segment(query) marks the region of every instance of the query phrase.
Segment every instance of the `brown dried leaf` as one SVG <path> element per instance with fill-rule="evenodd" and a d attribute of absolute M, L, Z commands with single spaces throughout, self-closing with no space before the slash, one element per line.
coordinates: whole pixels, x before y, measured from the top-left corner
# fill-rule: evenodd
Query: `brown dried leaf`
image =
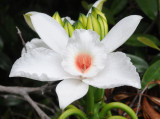
<path fill-rule="evenodd" d="M 106 89 L 105 91 L 105 94 L 107 98 L 110 97 L 111 93 L 112 94 L 114 90 L 114 88 L 110 89 Z"/>
<path fill-rule="evenodd" d="M 127 98 L 131 96 L 132 95 L 126 94 L 117 94 L 112 98 L 116 101 L 119 101 Z"/>
<path fill-rule="evenodd" d="M 160 119 L 160 114 L 154 110 L 154 108 L 148 103 L 150 102 L 148 102 L 146 97 L 144 97 L 143 100 L 143 106 L 142 104 L 143 114 L 145 119 Z"/>
<path fill-rule="evenodd" d="M 151 96 L 147 96 L 151 101 L 160 106 L 160 98 Z"/>

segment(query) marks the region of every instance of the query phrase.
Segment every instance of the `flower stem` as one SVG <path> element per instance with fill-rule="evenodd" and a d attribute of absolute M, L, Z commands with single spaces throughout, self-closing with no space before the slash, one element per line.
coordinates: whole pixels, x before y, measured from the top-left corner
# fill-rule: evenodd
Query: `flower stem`
<path fill-rule="evenodd" d="M 93 87 L 91 86 L 90 85 L 89 90 L 86 96 L 86 112 L 89 117 L 91 117 L 93 115 L 94 111 L 94 100 Z"/>
<path fill-rule="evenodd" d="M 95 88 L 94 94 L 95 92 L 94 97 L 95 99 L 94 100 L 96 103 L 103 100 L 105 90 L 103 89 Z"/>
<path fill-rule="evenodd" d="M 66 107 L 65 110 L 72 109 L 79 109 L 73 105 L 70 105 Z"/>
<path fill-rule="evenodd" d="M 72 109 L 69 109 L 62 113 L 62 115 L 58 118 L 61 119 L 66 119 L 70 116 L 72 115 L 76 115 L 77 116 L 81 118 L 79 119 L 87 119 L 86 115 L 80 110 L 75 108 L 70 108 Z"/>
<path fill-rule="evenodd" d="M 106 119 L 128 119 L 122 116 L 112 116 Z"/>
<path fill-rule="evenodd" d="M 123 110 L 127 112 L 129 116 L 133 119 L 138 119 L 138 118 L 135 113 L 129 106 L 119 102 L 111 102 L 113 103 L 106 104 L 100 113 L 100 118 L 103 119 L 105 118 L 106 113 L 109 113 L 107 112 L 114 108 L 118 108 Z"/>

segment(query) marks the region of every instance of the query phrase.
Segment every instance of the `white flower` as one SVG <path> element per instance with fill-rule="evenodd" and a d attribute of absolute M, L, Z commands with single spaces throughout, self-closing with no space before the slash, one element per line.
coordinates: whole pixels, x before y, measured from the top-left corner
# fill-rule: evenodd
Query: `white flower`
<path fill-rule="evenodd" d="M 137 88 L 141 88 L 140 79 L 135 67 L 131 63 L 129 58 L 122 52 L 112 52 L 124 43 L 132 34 L 135 30 L 139 23 L 142 17 L 137 15 L 134 15 L 126 17 L 117 23 L 110 31 L 102 41 L 99 40 L 99 36 L 96 32 L 89 30 L 75 30 L 71 38 L 69 38 L 62 26 L 56 22 L 53 18 L 45 14 L 41 13 L 36 14 L 31 16 L 31 20 L 35 30 L 38 34 L 42 40 L 38 39 L 33 39 L 31 42 L 27 43 L 27 49 L 29 49 L 27 53 L 23 52 L 21 57 L 15 62 L 10 73 L 10 77 L 25 77 L 41 81 L 52 81 L 63 80 L 57 85 L 56 90 L 59 100 L 60 107 L 63 109 L 71 103 L 76 100 L 84 96 L 88 92 L 89 85 L 100 88 L 112 88 L 125 85 L 132 86 Z"/>

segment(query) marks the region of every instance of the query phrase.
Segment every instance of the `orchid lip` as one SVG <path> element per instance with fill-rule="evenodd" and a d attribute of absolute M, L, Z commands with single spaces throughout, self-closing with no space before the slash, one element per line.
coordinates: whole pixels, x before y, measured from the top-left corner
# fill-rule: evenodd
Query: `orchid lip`
<path fill-rule="evenodd" d="M 75 59 L 75 63 L 76 67 L 81 73 L 85 73 L 91 68 L 92 62 L 92 56 L 88 54 L 84 53 L 81 53 L 77 55 Z"/>

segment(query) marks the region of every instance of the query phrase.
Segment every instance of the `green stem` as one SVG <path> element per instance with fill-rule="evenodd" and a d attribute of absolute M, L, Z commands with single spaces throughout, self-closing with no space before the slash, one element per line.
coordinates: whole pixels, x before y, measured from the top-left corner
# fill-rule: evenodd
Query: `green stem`
<path fill-rule="evenodd" d="M 65 109 L 65 110 L 72 109 L 79 109 L 73 105 L 68 105 Z"/>
<path fill-rule="evenodd" d="M 112 116 L 106 119 L 128 119 L 122 116 Z"/>
<path fill-rule="evenodd" d="M 108 117 L 112 116 L 112 114 L 110 110 L 106 112 L 106 117 Z M 107 104 L 103 102 L 102 107 L 103 109 L 106 105 L 107 107 Z"/>
<path fill-rule="evenodd" d="M 105 90 L 103 89 L 101 89 L 95 88 L 95 92 L 94 90 L 95 96 L 94 94 L 95 99 L 94 99 L 96 103 L 103 100 Z"/>
<path fill-rule="evenodd" d="M 93 87 L 91 86 L 90 85 L 89 90 L 86 96 L 86 112 L 89 117 L 93 115 L 94 111 L 94 100 Z"/>
<path fill-rule="evenodd" d="M 133 119 L 138 119 L 138 118 L 135 113 L 129 106 L 119 102 L 111 102 L 113 103 L 106 104 L 100 113 L 100 118 L 103 119 L 105 118 L 107 112 L 114 108 L 122 109 L 123 110 L 128 113 L 129 116 Z"/>
<path fill-rule="evenodd" d="M 75 115 L 81 118 L 82 119 L 87 119 L 86 115 L 80 110 L 75 108 L 70 108 L 72 109 L 69 109 L 62 113 L 62 115 L 58 118 L 61 119 L 67 119 L 69 116 L 74 115 Z"/>

